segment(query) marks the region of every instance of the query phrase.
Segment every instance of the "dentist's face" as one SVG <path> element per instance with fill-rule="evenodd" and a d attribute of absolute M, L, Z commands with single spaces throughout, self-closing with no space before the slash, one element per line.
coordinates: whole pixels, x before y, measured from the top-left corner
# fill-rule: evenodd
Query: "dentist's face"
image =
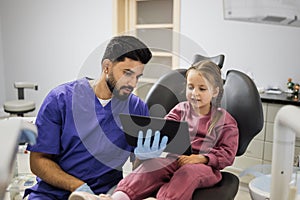
<path fill-rule="evenodd" d="M 142 75 L 143 74 L 144 66 L 140 61 L 137 61 L 127 58 L 122 62 L 119 62 L 112 64 L 112 66 L 108 73 L 106 80 L 108 86 L 110 90 L 113 94 L 116 97 L 122 100 L 123 100 L 127 99 L 130 94 L 133 91 L 137 84 L 138 80 Z"/>

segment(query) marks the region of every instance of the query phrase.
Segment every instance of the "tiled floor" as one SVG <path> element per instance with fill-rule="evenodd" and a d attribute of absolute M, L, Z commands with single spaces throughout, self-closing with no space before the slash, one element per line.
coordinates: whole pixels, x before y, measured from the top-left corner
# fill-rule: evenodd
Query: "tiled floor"
<path fill-rule="evenodd" d="M 251 198 L 248 191 L 243 188 L 239 190 L 235 199 L 236 200 L 251 200 Z M 9 195 L 9 193 L 7 193 L 4 199 L 5 200 L 10 200 Z"/>
<path fill-rule="evenodd" d="M 236 198 L 235 196 L 235 200 L 251 200 L 251 198 L 247 187 L 243 186 L 241 186 L 238 192 Z"/>

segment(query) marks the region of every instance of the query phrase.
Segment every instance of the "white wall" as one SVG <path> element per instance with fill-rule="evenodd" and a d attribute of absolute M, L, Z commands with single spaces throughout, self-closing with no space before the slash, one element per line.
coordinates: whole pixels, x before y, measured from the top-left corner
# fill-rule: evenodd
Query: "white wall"
<path fill-rule="evenodd" d="M 61 83 L 75 79 L 86 72 L 83 65 L 97 66 L 91 71 L 97 71 L 98 59 L 102 57 L 94 51 L 112 36 L 112 1 L 100 0 L 0 0 L 0 105 L 6 100 L 16 98 L 16 91 L 13 87 L 13 81 L 36 81 L 39 85 L 39 91 L 26 91 L 26 97 L 35 100 L 38 108 L 50 89 Z M 193 41 L 193 45 L 182 45 L 182 49 L 189 48 L 188 52 L 180 52 L 183 54 L 188 53 L 186 60 L 191 60 L 192 54 L 198 52 L 199 47 L 204 49 L 208 55 L 215 55 L 221 53 L 226 54 L 224 71 L 233 68 L 252 73 L 258 86 L 280 86 L 284 89 L 287 78 L 292 77 L 296 82 L 300 82 L 300 73 L 298 60 L 300 49 L 300 28 L 223 20 L 223 0 L 181 0 L 181 34 L 188 40 Z"/>
<path fill-rule="evenodd" d="M 5 86 L 4 73 L 3 56 L 2 42 L 1 31 L 1 14 L 0 16 L 0 105 L 2 105 L 1 102 L 4 102 L 5 100 Z M 3 114 L 3 108 L 4 107 L 0 106 L 0 117 L 2 112 Z M 0 7 L 0 14 L 1 12 L 1 5 Z"/>
<path fill-rule="evenodd" d="M 272 86 L 279 86 L 285 89 L 287 80 L 290 76 L 296 82 L 300 83 L 300 65 L 298 59 L 300 51 L 300 28 L 284 26 L 233 21 L 223 20 L 223 5 L 222 0 L 181 0 L 181 33 L 195 42 L 203 48 L 210 55 L 216 55 L 223 52 L 226 56 L 225 61 L 224 71 L 231 68 L 238 69 L 247 73 L 251 71 L 257 85 L 265 87 Z"/>
<path fill-rule="evenodd" d="M 45 96 L 52 88 L 61 83 L 76 79 L 81 69 L 83 64 L 91 52 L 112 36 L 112 1 L 102 0 L 0 0 L 0 6 L 2 46 L 0 42 L 0 48 L 4 49 L 2 54 L 0 50 L 0 73 L 4 75 L 5 91 L 0 86 L 0 96 L 7 100 L 16 98 L 17 94 L 13 86 L 13 81 L 33 81 L 39 84 L 39 91 L 26 90 L 25 94 L 25 98 L 33 99 L 37 104 L 38 109 Z M 0 74 L 0 84 L 3 85 L 3 80 Z M 3 66 L 1 63 L 1 57 L 3 54 Z M 0 98 L 0 104 L 3 104 L 3 98 Z"/>

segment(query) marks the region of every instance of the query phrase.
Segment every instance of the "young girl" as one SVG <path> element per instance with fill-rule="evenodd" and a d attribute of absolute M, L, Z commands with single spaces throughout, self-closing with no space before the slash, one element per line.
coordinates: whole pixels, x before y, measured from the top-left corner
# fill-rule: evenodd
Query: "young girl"
<path fill-rule="evenodd" d="M 236 121 L 230 114 L 220 107 L 220 104 L 223 92 L 223 82 L 221 75 L 220 68 L 212 62 L 208 61 L 200 61 L 189 68 L 186 73 L 187 82 L 186 89 L 186 95 L 187 101 L 179 103 L 167 114 L 166 118 L 181 121 L 187 121 L 189 125 L 189 132 L 192 143 L 193 154 L 188 156 L 184 155 L 180 155 L 174 159 L 174 155 L 163 158 L 158 158 L 146 160 L 129 175 L 120 181 L 112 196 L 100 195 L 102 199 L 125 200 L 140 200 L 154 195 L 159 200 L 191 200 L 195 189 L 199 188 L 210 187 L 219 182 L 222 178 L 220 170 L 232 164 L 234 160 L 238 145 L 238 130 Z"/>

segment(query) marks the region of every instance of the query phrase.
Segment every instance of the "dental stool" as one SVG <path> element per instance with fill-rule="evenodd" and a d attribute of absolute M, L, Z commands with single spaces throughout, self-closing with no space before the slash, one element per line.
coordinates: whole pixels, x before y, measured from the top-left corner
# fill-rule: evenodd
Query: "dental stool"
<path fill-rule="evenodd" d="M 36 83 L 26 82 L 15 82 L 14 85 L 15 88 L 18 89 L 18 99 L 5 102 L 3 106 L 4 107 L 4 111 L 11 114 L 11 115 L 15 115 L 23 117 L 25 113 L 31 112 L 35 110 L 35 102 L 29 100 L 25 100 L 24 97 L 24 92 L 25 88 L 27 89 L 31 89 L 38 90 L 38 86 Z"/>

